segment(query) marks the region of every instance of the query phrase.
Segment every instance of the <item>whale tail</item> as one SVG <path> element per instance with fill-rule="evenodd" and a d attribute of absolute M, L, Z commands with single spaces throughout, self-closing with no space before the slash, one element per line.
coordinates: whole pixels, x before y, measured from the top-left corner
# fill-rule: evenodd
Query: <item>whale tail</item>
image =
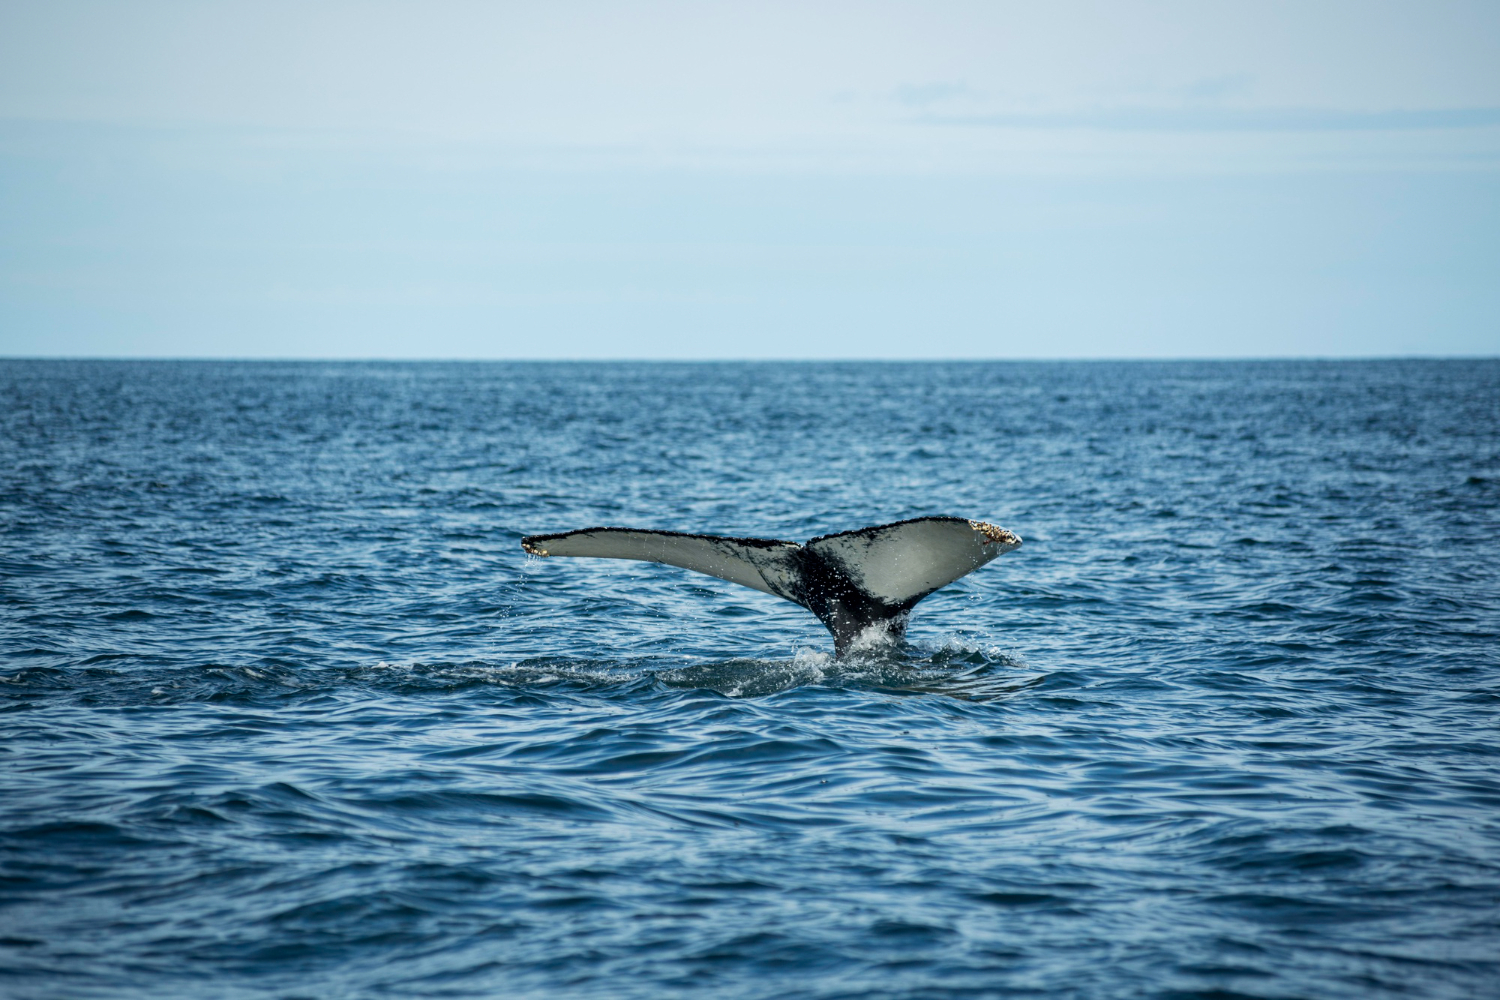
<path fill-rule="evenodd" d="M 900 637 L 912 608 L 926 596 L 1022 544 L 1018 535 L 992 524 L 955 517 L 924 517 L 813 538 L 806 543 L 606 527 L 523 537 L 522 547 L 530 555 L 612 558 L 657 562 L 711 575 L 789 600 L 811 611 L 833 633 L 836 655 L 843 656 L 858 636 L 875 626 Z"/>

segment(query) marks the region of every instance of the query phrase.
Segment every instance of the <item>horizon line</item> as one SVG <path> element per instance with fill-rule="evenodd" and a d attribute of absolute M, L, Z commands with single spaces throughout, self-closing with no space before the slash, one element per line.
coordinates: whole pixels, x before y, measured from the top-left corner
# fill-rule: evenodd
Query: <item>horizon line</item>
<path fill-rule="evenodd" d="M 1096 363 L 1313 362 L 1486 361 L 1500 361 L 1500 352 L 1488 354 L 1399 354 L 1341 355 L 1331 354 L 1206 356 L 1184 355 L 1156 356 L 1116 356 L 1112 355 L 1043 357 L 961 356 L 923 358 L 901 357 L 723 357 L 382 357 L 326 357 L 142 355 L 0 355 L 0 362 L 118 362 L 326 364 L 330 363 L 373 364 L 811 364 L 1090 363 Z"/>

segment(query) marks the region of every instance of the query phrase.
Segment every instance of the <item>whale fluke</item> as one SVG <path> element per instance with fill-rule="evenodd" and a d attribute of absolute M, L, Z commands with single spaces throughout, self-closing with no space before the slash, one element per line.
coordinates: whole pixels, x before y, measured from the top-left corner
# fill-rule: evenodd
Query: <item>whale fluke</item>
<path fill-rule="evenodd" d="M 924 517 L 813 538 L 804 544 L 788 541 L 605 527 L 523 537 L 522 547 L 530 555 L 612 558 L 657 562 L 711 575 L 792 601 L 814 613 L 834 636 L 836 654 L 843 656 L 858 635 L 875 625 L 894 635 L 903 635 L 908 613 L 924 597 L 1022 544 L 1018 535 L 989 523 L 955 517 Z"/>

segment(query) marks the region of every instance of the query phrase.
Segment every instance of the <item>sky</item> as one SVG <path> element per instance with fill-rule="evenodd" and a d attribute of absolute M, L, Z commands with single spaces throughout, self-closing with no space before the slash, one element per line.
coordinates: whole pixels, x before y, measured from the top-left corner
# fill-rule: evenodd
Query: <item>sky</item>
<path fill-rule="evenodd" d="M 1500 354 L 1500 4 L 1423 2 L 762 3 L 130 2 L 0 0 L 0 356 L 305 358 L 1060 358 L 1463 356 Z"/>

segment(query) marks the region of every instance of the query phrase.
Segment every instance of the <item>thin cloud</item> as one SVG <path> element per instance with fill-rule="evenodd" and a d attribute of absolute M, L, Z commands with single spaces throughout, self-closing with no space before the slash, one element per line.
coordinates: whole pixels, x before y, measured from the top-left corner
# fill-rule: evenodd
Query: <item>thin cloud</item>
<path fill-rule="evenodd" d="M 1222 101 L 1227 98 L 1248 93 L 1254 82 L 1254 77 L 1246 72 L 1201 79 L 1183 88 L 1183 95 L 1190 100 L 1202 102 Z"/>
<path fill-rule="evenodd" d="M 944 82 L 929 82 L 920 84 L 907 84 L 897 87 L 893 95 L 896 101 L 905 105 L 922 107 L 959 98 L 973 97 L 978 95 L 964 83 Z"/>
<path fill-rule="evenodd" d="M 1414 131 L 1488 128 L 1500 126 L 1500 107 L 1476 107 L 1360 112 L 1320 109 L 1133 108 L 1045 114 L 925 115 L 915 120 L 921 124 L 1006 129 L 1190 132 Z"/>

